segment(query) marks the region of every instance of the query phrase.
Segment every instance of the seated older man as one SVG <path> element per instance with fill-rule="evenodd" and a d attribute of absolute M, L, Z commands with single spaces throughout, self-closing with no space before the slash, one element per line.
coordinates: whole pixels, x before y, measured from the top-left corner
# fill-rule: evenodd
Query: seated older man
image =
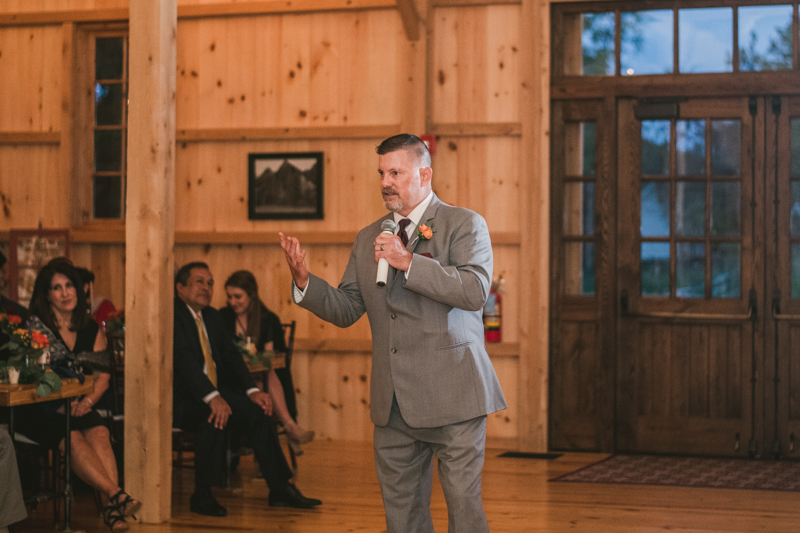
<path fill-rule="evenodd" d="M 0 429 L 0 480 L 3 480 L 0 484 L 0 533 L 8 533 L 8 526 L 25 519 L 27 514 L 23 499 L 15 452 L 11 437 L 5 429 Z"/>
<path fill-rule="evenodd" d="M 174 331 L 173 356 L 174 360 L 173 419 L 175 427 L 194 432 L 195 462 L 195 491 L 191 499 L 191 510 L 199 514 L 224 517 L 228 511 L 213 498 L 211 488 L 219 473 L 224 443 L 223 430 L 229 422 L 237 428 L 250 435 L 255 455 L 270 491 L 268 500 L 270 506 L 308 509 L 321 504 L 320 500 L 305 497 L 291 481 L 292 474 L 279 443 L 276 427 L 271 417 L 272 407 L 270 396 L 255 386 L 248 369 L 231 336 L 227 333 L 219 312 L 209 306 L 213 293 L 214 280 L 209 267 L 203 263 L 189 263 L 178 270 L 175 280 Z"/>

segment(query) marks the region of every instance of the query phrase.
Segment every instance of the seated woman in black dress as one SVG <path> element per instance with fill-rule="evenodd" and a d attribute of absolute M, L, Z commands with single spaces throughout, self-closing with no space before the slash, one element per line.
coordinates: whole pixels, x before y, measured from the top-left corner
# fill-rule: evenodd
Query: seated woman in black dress
<path fill-rule="evenodd" d="M 277 352 L 286 352 L 286 345 L 280 319 L 263 304 L 258 295 L 258 287 L 255 278 L 251 272 L 242 270 L 234 273 L 228 278 L 225 285 L 228 306 L 220 310 L 226 327 L 234 337 L 255 339 L 257 350 L 273 350 Z M 284 380 L 280 379 L 275 370 L 270 370 L 268 374 L 268 392 L 272 400 L 275 416 L 286 430 L 289 442 L 296 454 L 302 453 L 299 445 L 310 442 L 314 436 L 314 432 L 305 430 L 297 424 L 293 387 L 287 361 L 287 369 L 278 369 L 285 372 Z M 291 397 L 291 407 L 286 406 Z M 283 380 L 287 384 L 286 389 L 282 384 Z"/>
<path fill-rule="evenodd" d="M 51 343 L 51 366 L 59 373 L 70 373 L 80 376 L 87 368 L 108 369 L 108 356 L 106 340 L 98 325 L 87 312 L 86 298 L 75 268 L 67 260 L 51 262 L 42 269 L 36 279 L 30 305 L 31 320 L 38 328 L 43 328 Z M 93 407 L 109 386 L 109 373 L 95 372 L 94 392 L 72 402 L 71 409 L 71 462 L 73 471 L 88 484 L 99 491 L 104 504 L 103 516 L 106 523 L 114 533 L 125 532 L 129 527 L 125 517 L 130 516 L 141 508 L 141 501 L 132 498 L 120 488 L 116 460 L 111 446 L 109 432 L 102 419 Z M 18 431 L 44 446 L 64 448 L 63 428 L 64 424 L 63 407 L 56 409 L 60 402 L 49 402 L 44 404 L 27 406 L 25 416 L 19 416 Z"/>

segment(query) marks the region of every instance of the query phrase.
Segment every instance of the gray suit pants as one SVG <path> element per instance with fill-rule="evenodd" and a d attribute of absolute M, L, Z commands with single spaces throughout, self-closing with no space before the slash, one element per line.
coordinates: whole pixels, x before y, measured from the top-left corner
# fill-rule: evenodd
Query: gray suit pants
<path fill-rule="evenodd" d="M 487 533 L 489 529 L 482 503 L 481 490 L 481 477 L 485 452 L 486 416 L 447 426 L 432 428 L 411 428 L 406 424 L 394 398 L 388 423 L 385 427 L 374 426 L 374 445 L 376 468 L 381 487 L 387 522 L 387 533 L 430 533 L 434 531 L 430 507 L 433 478 L 433 456 L 437 456 L 439 477 L 448 506 L 448 533 Z"/>
<path fill-rule="evenodd" d="M 0 525 L 0 529 L 25 519 L 27 514 L 23 499 L 13 442 L 7 431 L 0 429 L 0 481 Z"/>

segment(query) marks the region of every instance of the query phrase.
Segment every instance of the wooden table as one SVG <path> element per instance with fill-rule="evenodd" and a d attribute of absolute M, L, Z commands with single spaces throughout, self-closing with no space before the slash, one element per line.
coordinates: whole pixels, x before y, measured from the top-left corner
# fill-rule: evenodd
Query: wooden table
<path fill-rule="evenodd" d="M 71 504 L 72 498 L 70 452 L 70 402 L 72 398 L 93 392 L 94 382 L 93 376 L 86 376 L 84 383 L 80 383 L 78 379 L 72 378 L 62 379 L 62 388 L 57 392 L 50 393 L 46 396 L 40 396 L 36 394 L 37 384 L 0 384 L 0 407 L 9 407 L 9 432 L 13 442 L 14 436 L 14 407 L 58 400 L 64 400 L 65 418 L 65 446 L 64 491 L 63 495 L 65 503 L 64 526 L 63 531 L 71 532 Z"/>

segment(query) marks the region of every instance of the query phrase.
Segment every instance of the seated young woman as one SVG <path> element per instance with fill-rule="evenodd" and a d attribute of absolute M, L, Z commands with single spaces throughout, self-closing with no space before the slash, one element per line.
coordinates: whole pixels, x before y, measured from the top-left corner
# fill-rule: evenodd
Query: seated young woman
<path fill-rule="evenodd" d="M 78 377 L 94 369 L 94 388 L 92 393 L 73 401 L 71 405 L 71 465 L 76 475 L 101 493 L 104 521 L 113 532 L 120 533 L 128 530 L 127 516 L 131 516 L 141 508 L 141 502 L 129 496 L 119 485 L 117 463 L 111 446 L 109 430 L 93 407 L 109 387 L 108 361 L 110 356 L 106 350 L 106 337 L 88 312 L 82 284 L 74 267 L 66 260 L 54 261 L 43 267 L 36 279 L 30 305 L 31 325 L 45 334 L 50 339 L 51 368 L 61 375 Z M 43 446 L 64 448 L 64 412 L 60 402 L 48 402 L 44 404 L 25 406 L 25 416 L 18 416 L 17 430 Z"/>
<path fill-rule="evenodd" d="M 263 304 L 258 294 L 258 285 L 253 274 L 245 269 L 232 273 L 225 284 L 228 305 L 220 310 L 225 324 L 231 334 L 236 337 L 254 339 L 258 350 L 274 350 L 279 352 L 286 350 L 284 335 L 280 319 Z M 268 374 L 268 391 L 273 403 L 273 410 L 278 421 L 284 426 L 291 446 L 297 455 L 301 450 L 300 445 L 310 442 L 314 437 L 314 432 L 306 430 L 299 426 L 289 410 L 281 381 L 273 368 Z"/>

